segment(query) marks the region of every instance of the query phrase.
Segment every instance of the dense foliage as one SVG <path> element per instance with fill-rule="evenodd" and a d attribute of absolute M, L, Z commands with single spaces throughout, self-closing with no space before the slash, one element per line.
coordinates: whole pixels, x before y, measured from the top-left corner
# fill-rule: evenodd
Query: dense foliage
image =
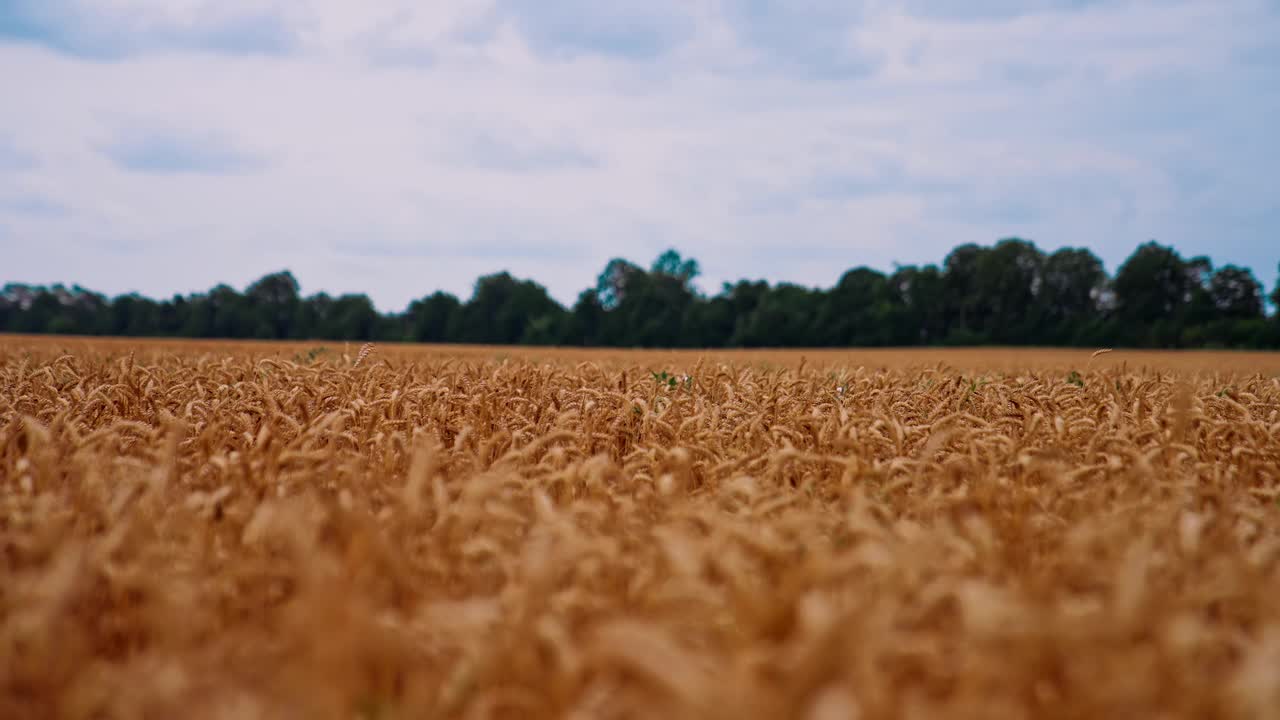
<path fill-rule="evenodd" d="M 327 339 L 633 347 L 815 347 L 943 345 L 1025 345 L 1247 348 L 1280 348 L 1280 317 L 1265 316 L 1263 288 L 1249 270 L 1230 265 L 1215 269 L 1207 257 L 1183 258 L 1174 249 L 1151 242 L 1139 246 L 1112 278 L 1090 250 L 1067 248 L 1046 254 L 1031 242 L 1014 238 L 986 247 L 970 244 L 955 248 L 939 266 L 901 266 L 889 275 L 863 266 L 848 271 L 828 290 L 745 280 L 726 285 L 714 296 L 701 295 L 691 283 L 699 273 L 698 263 L 668 250 L 647 270 L 624 259 L 610 260 L 594 288 L 584 290 L 571 308 L 561 307 L 540 284 L 502 272 L 480 278 L 469 301 L 440 291 L 411 303 L 403 313 L 380 314 L 366 295 L 301 295 L 296 279 L 286 271 L 265 276 L 241 292 L 222 284 L 205 293 L 157 301 L 134 294 L 111 298 L 77 287 L 8 284 L 0 295 L 0 332 L 278 339 Z M 1280 282 L 1270 299 L 1280 305 Z"/>

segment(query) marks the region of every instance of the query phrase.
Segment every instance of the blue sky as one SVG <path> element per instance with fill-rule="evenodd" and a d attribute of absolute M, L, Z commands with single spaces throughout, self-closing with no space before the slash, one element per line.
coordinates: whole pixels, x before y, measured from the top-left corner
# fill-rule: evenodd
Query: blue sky
<path fill-rule="evenodd" d="M 704 290 L 743 277 L 829 286 L 849 267 L 937 262 L 958 243 L 1022 236 L 1047 249 L 1087 245 L 1113 270 L 1140 243 L 1153 238 L 1191 254 L 1251 267 L 1269 291 L 1280 261 L 1280 198 L 1273 170 L 1280 165 L 1280 6 L 1272 0 L 981 0 L 965 3 L 936 0 L 458 0 L 444 4 L 396 0 L 7 0 L 0 2 L 0 281 L 77 283 L 112 293 L 136 291 L 158 296 L 204 290 L 221 281 L 241 286 L 268 272 L 290 267 L 308 292 L 367 292 L 385 310 L 440 288 L 467 297 L 476 276 L 503 269 L 538 280 L 567 303 L 616 255 L 646 263 L 669 246 L 701 261 Z"/>

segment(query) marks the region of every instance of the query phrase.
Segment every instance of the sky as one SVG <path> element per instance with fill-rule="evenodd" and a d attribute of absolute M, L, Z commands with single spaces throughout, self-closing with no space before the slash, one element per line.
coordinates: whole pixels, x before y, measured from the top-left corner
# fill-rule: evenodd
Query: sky
<path fill-rule="evenodd" d="M 940 262 L 954 245 L 1023 236 L 1044 249 L 1089 246 L 1112 272 L 1141 243 L 1155 238 L 1185 254 L 1251 267 L 1269 292 L 1280 264 L 1280 2 L 1268 0 L 550 0 L 0 0 L 0 282 L 75 283 L 113 295 L 133 291 L 156 297 L 203 291 L 222 281 L 239 288 L 270 272 L 290 268 L 306 293 L 366 292 L 385 311 L 442 288 L 465 299 L 480 275 L 502 270 L 535 280 L 568 305 L 615 256 L 646 265 L 669 246 L 700 262 L 704 292 L 745 277 L 829 287 L 850 267 Z"/>

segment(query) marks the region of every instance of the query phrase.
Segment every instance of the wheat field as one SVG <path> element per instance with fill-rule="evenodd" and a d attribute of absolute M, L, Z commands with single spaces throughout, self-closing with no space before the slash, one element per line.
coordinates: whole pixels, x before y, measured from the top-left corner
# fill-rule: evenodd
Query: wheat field
<path fill-rule="evenodd" d="M 0 337 L 0 718 L 985 718 L 1271 718 L 1280 716 L 1280 355 L 1035 351 L 652 352 L 440 347 L 233 343 Z"/>

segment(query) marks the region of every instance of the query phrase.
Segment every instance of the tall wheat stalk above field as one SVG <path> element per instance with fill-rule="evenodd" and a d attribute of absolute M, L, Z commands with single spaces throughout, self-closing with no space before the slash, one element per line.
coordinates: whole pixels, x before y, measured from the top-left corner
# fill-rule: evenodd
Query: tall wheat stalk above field
<path fill-rule="evenodd" d="M 370 354 L 373 349 L 373 343 L 369 342 L 363 344 L 359 350 L 356 358 L 352 367 L 358 367 L 366 357 Z"/>

